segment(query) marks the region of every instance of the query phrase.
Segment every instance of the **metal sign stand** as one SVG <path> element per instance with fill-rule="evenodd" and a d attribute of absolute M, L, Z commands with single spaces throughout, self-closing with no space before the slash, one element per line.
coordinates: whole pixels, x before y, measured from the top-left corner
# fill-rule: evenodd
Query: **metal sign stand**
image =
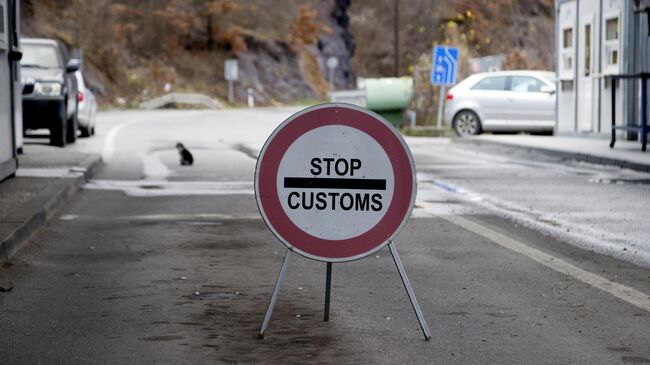
<path fill-rule="evenodd" d="M 388 245 L 390 252 L 408 296 L 417 318 L 426 341 L 429 341 L 432 337 L 428 326 L 416 298 L 415 294 L 405 271 L 394 243 L 391 240 Z M 259 333 L 259 337 L 263 338 L 265 332 L 268 326 L 277 298 L 279 291 L 285 275 L 292 252 L 288 249 L 282 264 L 281 269 L 275 284 L 270 302 L 268 307 L 261 327 Z M 332 262 L 327 262 L 325 297 L 324 318 L 325 322 L 329 321 L 331 286 Z"/>
<path fill-rule="evenodd" d="M 291 250 L 287 250 L 285 257 L 282 264 L 281 269 L 275 284 L 270 302 L 265 315 L 259 334 L 260 337 L 263 337 L 265 331 L 268 326 L 280 288 L 284 278 L 292 252 Z"/>
<path fill-rule="evenodd" d="M 442 127 L 443 110 L 445 101 L 445 86 L 441 84 L 439 91 L 439 100 L 437 114 L 437 120 L 436 125 L 438 129 L 441 129 Z"/>
<path fill-rule="evenodd" d="M 329 321 L 330 302 L 331 290 L 331 283 L 332 267 L 332 263 L 327 261 L 326 278 L 325 300 L 324 311 L 324 320 L 325 322 Z"/>

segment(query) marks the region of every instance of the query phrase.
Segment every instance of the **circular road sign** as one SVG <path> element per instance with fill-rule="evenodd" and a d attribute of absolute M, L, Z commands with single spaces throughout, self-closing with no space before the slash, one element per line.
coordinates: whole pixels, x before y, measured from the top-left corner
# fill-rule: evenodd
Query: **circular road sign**
<path fill-rule="evenodd" d="M 377 251 L 393 240 L 406 223 L 412 211 L 417 190 L 414 162 L 408 146 L 393 126 L 376 114 L 355 105 L 336 103 L 328 103 L 307 108 L 291 116 L 276 129 L 266 142 L 258 158 L 255 177 L 255 193 L 260 212 L 269 229 L 291 250 L 312 259 L 331 262 L 340 262 L 358 259 Z"/>
<path fill-rule="evenodd" d="M 326 61 L 326 65 L 329 69 L 333 69 L 337 67 L 338 65 L 338 58 L 334 57 L 335 56 L 330 56 Z"/>

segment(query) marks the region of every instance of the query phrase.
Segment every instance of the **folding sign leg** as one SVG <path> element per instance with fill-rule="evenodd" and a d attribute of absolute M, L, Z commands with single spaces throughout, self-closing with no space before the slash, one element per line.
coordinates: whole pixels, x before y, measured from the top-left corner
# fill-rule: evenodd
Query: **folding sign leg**
<path fill-rule="evenodd" d="M 324 320 L 325 322 L 329 321 L 330 304 L 331 288 L 332 263 L 327 261 L 326 278 L 325 299 L 324 316 Z"/>
<path fill-rule="evenodd" d="M 426 341 L 430 340 L 432 336 L 431 336 L 429 328 L 425 320 L 411 285 L 405 271 L 398 253 L 396 248 L 394 242 L 390 242 L 388 245 L 390 252 L 397 267 L 400 276 L 409 298 L 418 320 Z"/>
<path fill-rule="evenodd" d="M 268 326 L 280 288 L 284 278 L 292 252 L 291 250 L 287 250 L 282 266 L 275 284 L 270 303 L 268 307 L 259 333 L 259 337 L 263 337 L 266 330 Z"/>

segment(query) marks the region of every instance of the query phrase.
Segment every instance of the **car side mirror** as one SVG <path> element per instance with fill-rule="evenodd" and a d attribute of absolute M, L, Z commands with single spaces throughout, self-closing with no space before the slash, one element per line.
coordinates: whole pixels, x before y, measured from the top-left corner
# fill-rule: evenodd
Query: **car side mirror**
<path fill-rule="evenodd" d="M 547 85 L 542 85 L 540 89 L 540 92 L 551 94 L 555 94 L 556 91 L 555 88 L 552 87 Z"/>
<path fill-rule="evenodd" d="M 66 73 L 73 73 L 79 70 L 81 65 L 81 62 L 77 59 L 70 59 L 66 66 Z"/>

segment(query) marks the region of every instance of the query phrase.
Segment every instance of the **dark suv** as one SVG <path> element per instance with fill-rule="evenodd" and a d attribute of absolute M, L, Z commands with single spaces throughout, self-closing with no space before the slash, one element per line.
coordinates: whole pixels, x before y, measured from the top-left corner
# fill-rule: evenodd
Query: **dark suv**
<path fill-rule="evenodd" d="M 23 82 L 23 130 L 44 128 L 50 130 L 50 144 L 58 146 L 64 146 L 75 141 L 78 126 L 77 117 L 78 96 L 76 79 L 73 73 L 81 67 L 79 61 L 75 59 L 69 59 L 67 51 L 63 45 L 54 39 L 22 38 L 21 43 L 23 50 L 23 56 L 21 62 L 21 71 Z"/>

